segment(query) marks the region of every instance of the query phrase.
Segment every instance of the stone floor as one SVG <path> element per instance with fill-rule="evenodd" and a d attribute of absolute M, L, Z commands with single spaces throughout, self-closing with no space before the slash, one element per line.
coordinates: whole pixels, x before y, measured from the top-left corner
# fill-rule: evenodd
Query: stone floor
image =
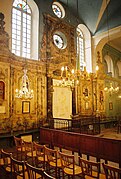
<path fill-rule="evenodd" d="M 117 133 L 117 128 L 108 128 L 110 129 L 106 128 L 108 129 L 102 129 L 101 133 L 95 136 L 106 138 L 116 139 L 121 140 L 121 133 Z"/>

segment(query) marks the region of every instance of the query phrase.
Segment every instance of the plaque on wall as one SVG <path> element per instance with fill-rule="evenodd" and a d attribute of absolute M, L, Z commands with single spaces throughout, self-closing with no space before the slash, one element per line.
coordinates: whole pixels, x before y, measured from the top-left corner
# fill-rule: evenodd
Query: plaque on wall
<path fill-rule="evenodd" d="M 22 113 L 30 113 L 30 102 L 28 101 L 23 101 L 22 104 Z"/>

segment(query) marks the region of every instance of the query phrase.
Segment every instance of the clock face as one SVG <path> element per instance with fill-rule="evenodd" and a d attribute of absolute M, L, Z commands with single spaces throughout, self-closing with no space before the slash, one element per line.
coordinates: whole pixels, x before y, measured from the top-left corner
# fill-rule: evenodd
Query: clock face
<path fill-rule="evenodd" d="M 53 37 L 54 43 L 59 49 L 63 49 L 64 45 L 64 41 L 62 37 L 60 35 L 56 34 L 54 34 Z"/>

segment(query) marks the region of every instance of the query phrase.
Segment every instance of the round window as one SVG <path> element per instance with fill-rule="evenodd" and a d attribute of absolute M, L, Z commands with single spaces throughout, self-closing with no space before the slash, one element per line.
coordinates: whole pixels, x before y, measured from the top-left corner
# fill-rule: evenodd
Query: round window
<path fill-rule="evenodd" d="M 65 16 L 65 11 L 62 5 L 58 2 L 53 2 L 52 7 L 52 9 L 55 15 L 59 18 L 64 18 Z"/>

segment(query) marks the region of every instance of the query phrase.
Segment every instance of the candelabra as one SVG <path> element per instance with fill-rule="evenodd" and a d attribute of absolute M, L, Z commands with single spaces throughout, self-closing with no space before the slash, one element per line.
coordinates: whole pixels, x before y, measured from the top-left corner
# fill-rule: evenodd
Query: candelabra
<path fill-rule="evenodd" d="M 76 71 L 73 69 L 72 68 L 71 72 L 67 66 L 64 67 L 64 65 L 61 69 L 61 79 L 59 85 L 63 87 L 72 87 L 73 88 L 76 84 L 77 86 L 79 82 L 78 78 L 77 71 Z"/>
<path fill-rule="evenodd" d="M 105 87 L 104 90 L 106 92 L 110 94 L 110 96 L 113 94 L 118 92 L 119 91 L 119 87 L 117 86 L 118 87 L 113 87 L 113 84 L 111 82 L 109 87 Z"/>

